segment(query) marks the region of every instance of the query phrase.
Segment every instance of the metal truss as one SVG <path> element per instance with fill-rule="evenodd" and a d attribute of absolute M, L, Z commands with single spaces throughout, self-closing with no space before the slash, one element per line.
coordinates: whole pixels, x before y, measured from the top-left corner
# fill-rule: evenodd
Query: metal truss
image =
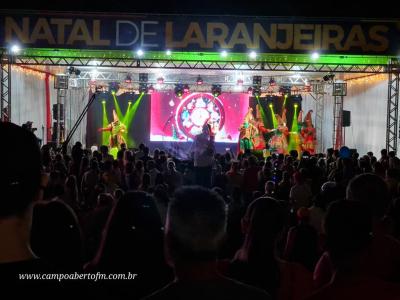
<path fill-rule="evenodd" d="M 342 124 L 343 112 L 343 108 L 344 96 L 335 96 L 334 99 L 334 109 L 333 113 L 334 117 L 333 130 L 333 135 L 332 140 L 334 150 L 335 149 L 340 149 L 343 145 L 343 128 Z"/>
<path fill-rule="evenodd" d="M 11 121 L 11 69 L 10 58 L 6 52 L 2 52 L 0 57 L 1 61 L 0 71 L 0 75 L 1 85 L 0 83 L 1 91 L 1 102 L 0 106 L 1 110 L 0 115 L 1 113 L 1 121 Z"/>
<path fill-rule="evenodd" d="M 324 72 L 347 73 L 382 73 L 386 72 L 387 66 L 383 65 L 361 65 L 339 64 L 296 63 L 288 62 L 277 62 L 243 61 L 241 62 L 225 61 L 181 60 L 149 59 L 119 58 L 95 58 L 59 57 L 44 57 L 14 56 L 14 63 L 18 65 L 39 65 L 62 66 L 87 66 L 133 68 L 153 69 L 151 68 L 174 69 L 225 70 L 252 71 L 282 71 L 305 72 Z"/>
<path fill-rule="evenodd" d="M 318 143 L 317 150 L 318 153 L 322 153 L 325 151 L 323 141 L 323 131 L 324 109 L 324 105 L 325 85 L 322 83 L 314 83 L 316 84 L 312 84 L 312 91 L 310 95 L 315 101 L 316 108 L 315 113 L 315 124 L 317 139 Z"/>
<path fill-rule="evenodd" d="M 389 65 L 388 72 L 388 87 L 387 110 L 387 117 L 386 140 L 386 149 L 389 151 L 395 151 L 397 154 L 398 142 L 398 137 L 400 134 L 398 131 L 398 114 L 399 106 L 398 108 L 399 100 L 399 81 L 400 64 L 398 60 L 392 60 Z"/>

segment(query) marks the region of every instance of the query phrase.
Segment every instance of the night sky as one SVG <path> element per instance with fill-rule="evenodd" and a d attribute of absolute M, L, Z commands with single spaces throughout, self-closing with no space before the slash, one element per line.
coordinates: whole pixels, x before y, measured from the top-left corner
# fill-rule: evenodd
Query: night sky
<path fill-rule="evenodd" d="M 102 12 L 149 13 L 168 13 L 189 14 L 244 15 L 267 16 L 294 16 L 317 17 L 362 17 L 385 18 L 399 18 L 399 12 L 395 5 L 396 1 L 374 1 L 330 0 L 292 1 L 278 0 L 274 1 L 258 0 L 229 1 L 225 0 L 187 0 L 183 1 L 137 0 L 115 0 L 109 1 L 101 0 L 95 1 L 91 0 L 87 1 L 34 1 L 23 0 L 14 2 L 8 1 L 2 3 L 2 9 L 9 9 L 46 10 Z"/>

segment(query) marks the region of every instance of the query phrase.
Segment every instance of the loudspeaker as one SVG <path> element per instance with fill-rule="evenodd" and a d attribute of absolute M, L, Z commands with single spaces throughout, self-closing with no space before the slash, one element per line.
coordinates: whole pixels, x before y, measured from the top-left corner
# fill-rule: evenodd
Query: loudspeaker
<path fill-rule="evenodd" d="M 56 120 L 58 111 L 58 106 L 57 104 L 53 104 L 53 119 Z M 63 104 L 60 104 L 60 119 L 61 121 L 64 120 L 64 108 Z"/>
<path fill-rule="evenodd" d="M 342 121 L 342 126 L 345 127 L 349 127 L 351 124 L 351 111 L 349 111 L 343 110 Z"/>

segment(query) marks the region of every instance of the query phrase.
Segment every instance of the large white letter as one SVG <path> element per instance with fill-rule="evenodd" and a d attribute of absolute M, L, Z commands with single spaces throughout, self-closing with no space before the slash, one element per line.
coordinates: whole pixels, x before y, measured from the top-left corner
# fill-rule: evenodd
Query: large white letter
<path fill-rule="evenodd" d="M 144 37 L 145 35 L 149 35 L 153 36 L 157 35 L 157 32 L 146 32 L 145 29 L 145 25 L 148 24 L 156 25 L 160 22 L 156 21 L 142 21 L 141 24 L 141 47 L 147 48 L 148 47 L 157 47 L 160 45 L 158 44 L 146 44 L 144 41 Z"/>
<path fill-rule="evenodd" d="M 116 46 L 130 46 L 136 43 L 139 37 L 139 29 L 136 24 L 130 21 L 122 21 L 118 20 L 117 22 L 116 31 Z M 130 41 L 132 42 L 126 43 L 120 42 L 120 24 L 126 24 L 134 28 L 135 32 L 135 36 L 133 40 Z"/>

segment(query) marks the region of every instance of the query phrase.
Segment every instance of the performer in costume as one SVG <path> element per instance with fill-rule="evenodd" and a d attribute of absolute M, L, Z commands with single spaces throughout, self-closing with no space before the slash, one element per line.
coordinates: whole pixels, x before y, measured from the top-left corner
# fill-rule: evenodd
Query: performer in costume
<path fill-rule="evenodd" d="M 256 126 L 255 125 L 253 113 L 253 108 L 249 107 L 248 111 L 245 116 L 242 126 L 239 129 L 240 132 L 239 137 L 239 148 L 241 153 L 243 153 L 248 149 L 252 150 L 254 149 L 253 138 L 255 134 L 258 134 L 258 130 Z"/>
<path fill-rule="evenodd" d="M 108 131 L 110 132 L 109 144 L 110 148 L 112 148 L 116 147 L 120 150 L 121 144 L 126 144 L 126 142 L 123 136 L 123 135 L 126 131 L 126 126 L 121 122 L 120 121 L 114 109 L 113 112 L 113 122 L 110 123 L 107 127 L 98 129 L 99 132 Z"/>
<path fill-rule="evenodd" d="M 286 154 L 287 154 L 288 150 L 288 146 L 287 137 L 289 133 L 286 123 L 286 109 L 284 109 L 282 115 L 282 117 L 277 114 L 275 115 L 277 120 L 278 124 L 277 128 L 274 130 L 275 132 L 274 136 L 272 136 L 269 142 L 269 145 L 271 153 Z"/>
<path fill-rule="evenodd" d="M 265 133 L 268 133 L 272 131 L 272 130 L 265 127 L 264 122 L 261 115 L 261 108 L 259 104 L 257 104 L 256 107 L 256 118 L 253 123 L 257 130 L 253 136 L 253 138 L 252 138 L 254 150 L 262 150 L 266 148 L 266 142 L 264 136 Z"/>
<path fill-rule="evenodd" d="M 313 111 L 309 110 L 306 115 L 303 122 L 301 124 L 302 127 L 300 132 L 301 138 L 301 145 L 302 151 L 307 151 L 311 154 L 315 154 L 316 142 L 316 130 L 313 125 L 311 115 Z"/>

